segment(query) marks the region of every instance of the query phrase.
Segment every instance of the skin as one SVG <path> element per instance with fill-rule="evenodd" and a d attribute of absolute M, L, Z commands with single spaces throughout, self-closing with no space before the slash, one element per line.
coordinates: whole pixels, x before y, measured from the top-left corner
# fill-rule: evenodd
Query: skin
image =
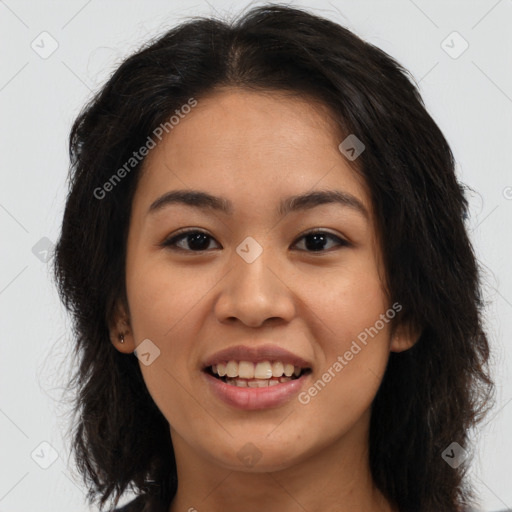
<path fill-rule="evenodd" d="M 160 349 L 160 356 L 147 366 L 139 362 L 149 392 L 168 421 L 178 469 L 179 487 L 169 511 L 266 511 L 350 512 L 357 511 L 387 512 L 395 510 L 374 486 L 368 464 L 368 436 L 371 404 L 380 385 L 390 352 L 409 349 L 417 337 L 388 322 L 306 406 L 295 398 L 276 408 L 253 411 L 239 410 L 220 401 L 205 384 L 200 369 L 205 357 L 238 344 L 260 345 L 270 341 L 312 362 L 313 371 L 308 386 L 319 379 L 365 328 L 372 326 L 391 307 L 382 278 L 384 274 L 369 194 L 361 177 L 351 167 L 337 147 L 343 139 L 323 105 L 274 92 L 266 94 L 227 88 L 200 99 L 197 105 L 149 154 L 133 201 L 127 247 L 126 279 L 127 308 L 120 305 L 112 322 L 111 339 L 117 349 L 128 354 L 147 337 Z M 279 217 L 275 210 L 283 197 L 319 190 L 340 190 L 355 196 L 367 209 L 368 217 L 353 208 L 333 203 Z M 233 204 L 233 216 L 176 203 L 148 214 L 149 205 L 167 191 L 191 188 L 229 199 Z M 186 237 L 179 242 L 180 250 L 160 245 L 182 228 L 196 228 L 209 234 L 204 252 L 194 252 Z M 327 237 L 325 248 L 318 253 L 307 248 L 304 234 L 317 227 L 349 242 L 347 247 Z M 238 255 L 235 248 L 249 235 L 261 245 L 263 253 L 250 265 Z M 262 457 L 250 468 L 236 455 L 248 442 L 254 445 Z M 125 333 L 125 343 L 119 344 L 119 332 Z"/>

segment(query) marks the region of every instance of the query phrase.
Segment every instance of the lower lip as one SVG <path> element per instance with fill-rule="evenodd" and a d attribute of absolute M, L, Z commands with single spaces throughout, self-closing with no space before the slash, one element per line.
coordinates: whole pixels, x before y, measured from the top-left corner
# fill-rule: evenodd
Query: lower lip
<path fill-rule="evenodd" d="M 204 371 L 202 372 L 213 392 L 219 399 L 231 406 L 245 410 L 257 410 L 277 407 L 289 401 L 293 396 L 297 394 L 304 385 L 310 374 L 303 375 L 296 379 L 276 385 L 260 388 L 243 388 L 228 384 Z"/>

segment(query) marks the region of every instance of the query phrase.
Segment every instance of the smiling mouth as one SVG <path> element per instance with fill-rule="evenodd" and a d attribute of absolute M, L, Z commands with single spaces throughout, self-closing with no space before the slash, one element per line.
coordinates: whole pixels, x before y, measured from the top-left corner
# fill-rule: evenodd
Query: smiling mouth
<path fill-rule="evenodd" d="M 248 388 L 258 388 L 274 386 L 294 380 L 296 380 L 307 374 L 311 373 L 311 368 L 303 368 L 290 364 L 286 364 L 279 361 L 265 361 L 254 363 L 247 361 L 227 361 L 227 362 L 209 366 L 203 370 L 215 378 L 229 385 Z"/>

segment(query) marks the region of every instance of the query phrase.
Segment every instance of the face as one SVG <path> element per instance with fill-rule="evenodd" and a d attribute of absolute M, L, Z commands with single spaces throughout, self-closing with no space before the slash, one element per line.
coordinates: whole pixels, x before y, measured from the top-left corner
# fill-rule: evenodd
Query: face
<path fill-rule="evenodd" d="M 202 459 L 224 468 L 255 472 L 287 468 L 349 439 L 366 439 L 371 403 L 378 389 L 391 351 L 404 349 L 404 341 L 392 337 L 391 321 L 401 306 L 390 304 L 385 292 L 382 263 L 369 196 L 362 178 L 352 169 L 338 147 L 342 140 L 326 110 L 320 105 L 275 93 L 264 94 L 227 88 L 202 99 L 149 154 L 133 201 L 127 246 L 126 281 L 130 333 L 120 350 L 129 351 L 142 344 L 137 353 L 144 380 L 152 397 L 168 422 L 177 453 L 189 449 Z M 205 196 L 170 195 L 177 191 L 196 191 L 218 199 L 203 200 Z M 229 383 L 211 374 L 228 372 Z M 258 463 L 247 465 L 247 455 Z"/>

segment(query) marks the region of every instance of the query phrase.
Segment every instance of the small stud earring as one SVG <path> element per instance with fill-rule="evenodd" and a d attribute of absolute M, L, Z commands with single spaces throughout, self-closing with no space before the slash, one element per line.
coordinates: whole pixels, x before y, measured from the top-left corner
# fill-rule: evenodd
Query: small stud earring
<path fill-rule="evenodd" d="M 124 343 L 124 334 L 120 333 L 122 334 L 119 334 L 120 343 Z"/>

